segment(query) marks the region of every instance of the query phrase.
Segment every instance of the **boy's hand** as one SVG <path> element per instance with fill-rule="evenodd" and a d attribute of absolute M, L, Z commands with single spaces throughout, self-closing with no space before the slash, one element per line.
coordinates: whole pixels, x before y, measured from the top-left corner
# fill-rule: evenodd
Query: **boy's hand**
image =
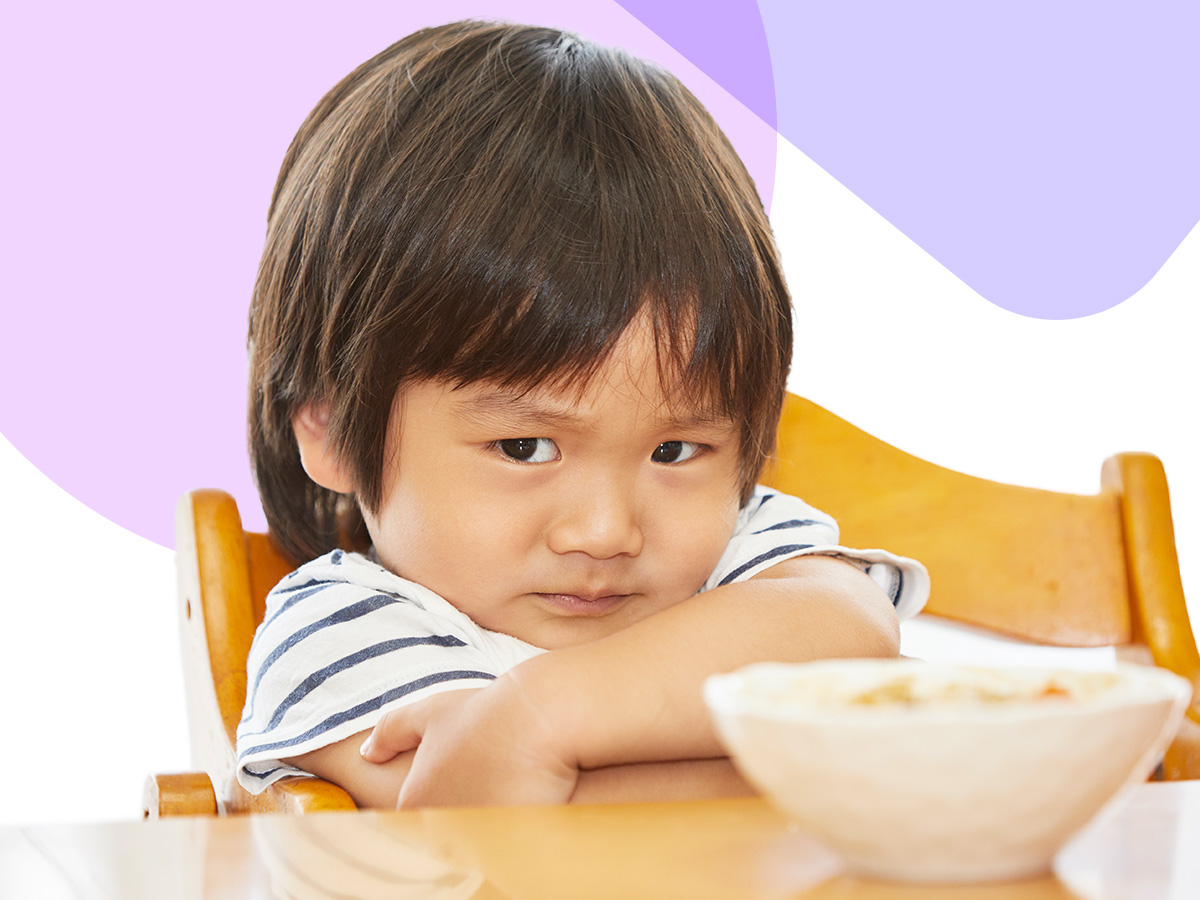
<path fill-rule="evenodd" d="M 524 694 L 517 679 L 506 675 L 485 689 L 445 692 L 423 702 L 386 713 L 362 747 L 362 756 L 370 762 L 385 762 L 397 753 L 418 747 L 399 796 L 398 808 L 433 806 L 562 804 L 571 799 L 580 773 L 556 748 L 555 736 L 550 724 Z"/>
<path fill-rule="evenodd" d="M 368 762 L 379 764 L 386 763 L 400 754 L 417 748 L 430 720 L 462 703 L 479 689 L 461 689 L 440 693 L 422 701 L 385 713 L 361 745 L 360 754 Z"/>

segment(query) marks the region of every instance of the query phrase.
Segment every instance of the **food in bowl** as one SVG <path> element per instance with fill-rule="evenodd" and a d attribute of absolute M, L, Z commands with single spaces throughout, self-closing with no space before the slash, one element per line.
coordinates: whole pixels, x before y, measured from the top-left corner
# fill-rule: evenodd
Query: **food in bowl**
<path fill-rule="evenodd" d="M 786 680 L 762 685 L 762 699 L 787 705 L 798 702 L 826 708 L 896 706 L 933 708 L 940 705 L 961 708 L 977 705 L 1049 702 L 1087 703 L 1105 694 L 1129 689 L 1128 679 L 1114 671 L 1086 671 L 934 666 L 922 663 L 895 673 L 885 672 L 886 678 L 877 678 L 873 665 L 862 675 L 850 676 L 841 665 L 819 671 L 808 670 L 809 677 L 793 681 Z"/>
<path fill-rule="evenodd" d="M 928 882 L 993 880 L 1031 876 L 1048 871 L 1058 850 L 1126 785 L 1148 776 L 1178 726 L 1191 691 L 1189 683 L 1164 670 L 1125 665 L 1103 671 L 943 666 L 912 660 L 833 660 L 799 665 L 762 664 L 710 679 L 705 694 L 721 737 L 744 776 L 806 829 L 838 851 L 852 870 L 875 877 Z"/>

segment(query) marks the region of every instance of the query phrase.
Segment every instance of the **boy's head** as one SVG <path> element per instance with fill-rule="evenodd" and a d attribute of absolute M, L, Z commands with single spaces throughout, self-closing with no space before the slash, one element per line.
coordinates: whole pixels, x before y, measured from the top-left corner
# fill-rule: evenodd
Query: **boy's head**
<path fill-rule="evenodd" d="M 515 393 L 550 384 L 582 393 L 635 321 L 649 329 L 665 394 L 679 408 L 723 414 L 737 427 L 738 493 L 746 499 L 773 445 L 791 354 L 791 310 L 770 230 L 752 182 L 729 143 L 703 108 L 676 79 L 650 64 L 551 29 L 465 22 L 414 33 L 358 68 L 321 100 L 289 147 L 272 199 L 267 239 L 251 309 L 250 441 L 256 476 L 272 533 L 285 553 L 299 561 L 332 549 L 342 537 L 365 538 L 359 506 L 370 514 L 382 504 L 393 403 L 404 387 L 431 382 L 457 386 L 493 385 Z M 315 485 L 301 466 L 292 421 L 304 409 L 317 410 L 334 452 L 353 482 L 353 498 Z"/>

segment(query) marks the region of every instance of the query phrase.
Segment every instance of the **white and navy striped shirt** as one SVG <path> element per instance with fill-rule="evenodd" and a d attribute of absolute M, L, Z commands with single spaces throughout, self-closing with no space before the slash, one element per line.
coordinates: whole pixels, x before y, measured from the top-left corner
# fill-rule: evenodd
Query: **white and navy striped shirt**
<path fill-rule="evenodd" d="M 313 750 L 373 727 L 385 712 L 446 690 L 483 686 L 513 666 L 544 651 L 514 637 L 484 629 L 431 590 L 395 575 L 363 555 L 336 550 L 297 569 L 271 591 L 247 661 L 247 700 L 238 731 L 238 781 L 254 794 L 280 778 L 305 773 L 280 761 Z M 859 565 L 889 594 L 901 619 L 918 613 L 928 597 L 929 578 L 921 564 L 878 550 L 852 550 L 838 546 L 837 525 L 830 517 L 792 497 L 760 486 L 740 513 L 731 541 L 702 590 L 746 579 L 783 560 L 806 554 L 838 555 Z"/>

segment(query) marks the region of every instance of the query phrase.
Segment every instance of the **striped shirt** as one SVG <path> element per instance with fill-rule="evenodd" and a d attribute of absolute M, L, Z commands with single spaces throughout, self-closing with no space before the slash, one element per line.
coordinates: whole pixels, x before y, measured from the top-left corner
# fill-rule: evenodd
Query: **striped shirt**
<path fill-rule="evenodd" d="M 303 566 L 283 579 L 267 596 L 265 613 L 247 660 L 247 700 L 238 730 L 238 781 L 254 794 L 284 776 L 307 774 L 280 761 L 323 747 L 373 727 L 385 712 L 448 690 L 483 686 L 512 667 L 544 651 L 515 637 L 484 629 L 431 590 L 397 576 L 363 555 L 336 550 Z M 739 514 L 734 533 L 717 566 L 701 590 L 745 580 L 786 559 L 808 554 L 837 555 L 859 566 L 888 593 L 903 619 L 921 610 L 928 595 L 928 576 L 921 564 L 878 550 L 852 550 L 838 546 L 837 525 L 831 518 L 795 498 L 760 486 Z"/>

